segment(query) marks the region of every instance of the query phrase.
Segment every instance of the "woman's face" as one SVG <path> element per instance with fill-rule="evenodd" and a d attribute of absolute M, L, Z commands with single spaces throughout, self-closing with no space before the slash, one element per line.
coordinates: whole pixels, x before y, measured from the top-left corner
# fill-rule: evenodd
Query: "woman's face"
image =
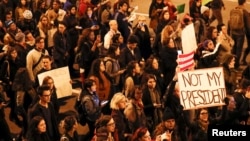
<path fill-rule="evenodd" d="M 232 69 L 230 68 L 234 68 L 235 64 L 235 57 L 233 57 L 229 64 L 229 68 Z"/>
<path fill-rule="evenodd" d="M 96 87 L 97 87 L 95 82 L 93 82 L 93 84 L 90 88 L 89 90 L 92 92 L 96 92 Z"/>
<path fill-rule="evenodd" d="M 212 37 L 213 39 L 217 38 L 218 34 L 218 30 L 216 29 L 215 28 L 212 32 Z"/>
<path fill-rule="evenodd" d="M 214 49 L 214 45 L 212 41 L 209 41 L 208 45 L 207 46 L 208 50 L 209 50 L 213 51 Z"/>
<path fill-rule="evenodd" d="M 151 141 L 151 138 L 149 130 L 148 132 L 147 130 L 146 134 L 145 134 L 138 140 L 141 141 Z"/>
<path fill-rule="evenodd" d="M 92 16 L 93 11 L 92 10 L 91 8 L 87 8 L 87 14 L 90 19 Z"/>
<path fill-rule="evenodd" d="M 174 48 L 175 47 L 174 40 L 172 38 L 169 40 L 168 47 L 170 48 Z"/>
<path fill-rule="evenodd" d="M 100 72 L 104 72 L 105 70 L 105 66 L 103 61 L 101 61 L 100 66 Z"/>
<path fill-rule="evenodd" d="M 156 0 L 156 3 L 160 4 L 161 2 L 162 4 L 162 0 Z"/>
<path fill-rule="evenodd" d="M 118 47 L 115 52 L 115 55 L 118 56 L 120 55 L 120 48 Z"/>
<path fill-rule="evenodd" d="M 159 65 L 158 60 L 154 58 L 152 64 L 152 68 L 156 70 L 158 70 L 159 69 Z"/>
<path fill-rule="evenodd" d="M 169 20 L 170 19 L 170 15 L 169 12 L 165 12 L 164 15 L 163 15 L 165 20 Z"/>
<path fill-rule="evenodd" d="M 46 1 L 42 2 L 40 6 L 41 8 L 45 8 L 46 3 L 44 2 Z"/>
<path fill-rule="evenodd" d="M 47 83 L 46 83 L 50 88 L 51 89 L 55 88 L 54 87 L 54 81 L 52 79 L 48 79 Z"/>
<path fill-rule="evenodd" d="M 208 111 L 204 109 L 203 108 L 200 112 L 199 119 L 203 121 L 208 121 Z"/>
<path fill-rule="evenodd" d="M 72 7 L 70 11 L 71 14 L 76 14 L 76 8 L 74 7 Z"/>
<path fill-rule="evenodd" d="M 107 124 L 107 131 L 110 132 L 114 132 L 115 130 L 115 122 L 112 117 L 109 122 Z"/>
<path fill-rule="evenodd" d="M 44 16 L 41 20 L 41 22 L 43 25 L 47 25 L 48 23 L 48 19 L 45 17 Z"/>
<path fill-rule="evenodd" d="M 140 67 L 138 63 L 136 63 L 134 70 L 135 73 L 138 74 L 142 71 L 141 70 Z"/>
<path fill-rule="evenodd" d="M 26 5 L 26 0 L 21 0 L 21 4 L 24 5 Z"/>
<path fill-rule="evenodd" d="M 156 80 L 153 78 L 149 78 L 147 82 L 147 86 L 152 89 L 155 88 L 156 84 Z"/>
<path fill-rule="evenodd" d="M 221 28 L 221 32 L 224 34 L 227 34 L 227 27 L 226 26 L 222 26 Z"/>
<path fill-rule="evenodd" d="M 201 1 L 199 0 L 197 1 L 196 2 L 196 6 L 199 7 L 201 6 Z"/>
<path fill-rule="evenodd" d="M 95 35 L 93 31 L 91 31 L 89 35 L 89 39 L 90 41 L 94 41 L 95 39 Z"/>
<path fill-rule="evenodd" d="M 11 57 L 12 58 L 14 59 L 17 58 L 17 52 L 18 51 L 14 50 L 10 53 Z"/>
<path fill-rule="evenodd" d="M 123 43 L 124 41 L 124 39 L 122 35 L 120 35 L 118 39 L 118 43 Z"/>
<path fill-rule="evenodd" d="M 127 101 L 125 97 L 123 99 L 118 102 L 118 105 L 119 109 L 125 109 L 127 104 Z"/>
<path fill-rule="evenodd" d="M 46 131 L 46 125 L 45 120 L 41 120 L 38 125 L 37 128 L 39 133 L 45 133 Z"/>
<path fill-rule="evenodd" d="M 0 23 L 0 27 L 3 27 L 3 24 L 1 20 Z"/>

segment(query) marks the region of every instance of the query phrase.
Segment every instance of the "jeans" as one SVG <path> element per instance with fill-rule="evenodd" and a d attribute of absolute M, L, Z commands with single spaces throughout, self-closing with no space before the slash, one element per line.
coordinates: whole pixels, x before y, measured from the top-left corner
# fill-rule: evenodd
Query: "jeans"
<path fill-rule="evenodd" d="M 232 50 L 232 54 L 236 55 L 235 63 L 235 67 L 236 69 L 239 68 L 240 64 L 240 61 L 242 53 L 243 46 L 245 38 L 245 35 L 238 35 L 232 34 L 232 38 L 235 42 L 235 43 Z"/>

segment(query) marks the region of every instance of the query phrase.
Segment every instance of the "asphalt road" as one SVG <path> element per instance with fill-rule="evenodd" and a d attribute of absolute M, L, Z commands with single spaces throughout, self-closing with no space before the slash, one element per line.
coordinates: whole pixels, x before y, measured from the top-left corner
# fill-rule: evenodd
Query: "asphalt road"
<path fill-rule="evenodd" d="M 137 15 L 143 15 L 147 17 L 148 13 L 148 9 L 151 2 L 151 0 L 131 0 L 131 6 L 138 6 L 138 10 L 136 11 Z M 75 94 L 68 98 L 61 100 L 60 114 L 61 112 L 62 114 L 70 110 L 74 110 L 74 107 L 76 95 Z M 227 23 L 229 15 L 229 10 L 236 6 L 237 6 L 237 0 L 224 0 L 225 5 L 226 9 L 222 11 L 224 24 L 225 23 Z M 13 133 L 15 135 L 19 134 L 21 130 L 16 124 L 10 121 L 9 121 L 8 117 L 9 113 L 9 108 L 7 108 L 5 109 L 6 115 L 6 119 L 10 128 L 12 134 Z M 188 0 L 171 0 L 175 2 L 173 3 L 177 5 L 185 3 L 186 4 L 185 8 L 185 12 L 188 12 L 189 10 L 188 4 Z M 78 133 L 82 135 L 86 134 L 88 131 L 88 127 L 86 126 L 79 126 L 78 129 Z M 250 9 L 250 2 L 248 2 L 247 7 L 247 9 Z M 183 16 L 183 14 L 180 14 L 179 17 Z M 116 0 L 110 0 L 113 2 Z M 216 24 L 216 22 L 212 23 L 215 24 Z"/>

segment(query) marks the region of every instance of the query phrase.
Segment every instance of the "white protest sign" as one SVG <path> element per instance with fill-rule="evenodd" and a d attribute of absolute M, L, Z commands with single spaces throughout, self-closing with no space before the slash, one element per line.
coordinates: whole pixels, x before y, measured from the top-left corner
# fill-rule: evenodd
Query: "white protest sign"
<path fill-rule="evenodd" d="M 192 22 L 191 24 L 190 24 L 186 26 L 185 27 L 182 31 L 181 35 L 182 45 L 183 52 L 184 54 L 189 53 L 196 50 L 197 49 L 197 45 L 195 33 L 194 26 Z"/>
<path fill-rule="evenodd" d="M 70 82 L 71 80 L 68 67 L 63 67 L 61 68 L 55 69 L 48 71 L 45 72 L 38 75 L 39 85 L 41 85 L 44 78 L 44 77 L 49 76 L 53 78 L 57 93 L 57 97 L 60 98 L 72 95 L 72 86 Z"/>
<path fill-rule="evenodd" d="M 223 68 L 221 67 L 217 67 L 215 68 L 199 69 L 192 71 L 186 71 L 178 73 L 178 80 L 180 91 L 180 101 L 184 108 L 184 110 L 201 108 L 204 107 L 209 107 L 225 105 L 223 101 L 226 96 L 226 92 L 224 79 Z"/>

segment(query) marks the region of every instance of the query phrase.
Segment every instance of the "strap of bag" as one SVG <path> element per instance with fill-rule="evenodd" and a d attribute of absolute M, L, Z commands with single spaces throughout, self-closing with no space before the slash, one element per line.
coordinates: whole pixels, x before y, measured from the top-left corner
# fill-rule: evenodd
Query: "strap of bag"
<path fill-rule="evenodd" d="M 11 76 L 10 75 L 10 68 L 9 63 L 7 60 L 3 62 L 6 62 L 7 66 L 6 78 L 7 77 Z"/>
<path fill-rule="evenodd" d="M 33 65 L 32 69 L 36 68 L 36 66 L 40 63 L 42 59 L 45 54 L 45 50 L 43 50 L 41 55 L 38 61 L 35 65 Z"/>

